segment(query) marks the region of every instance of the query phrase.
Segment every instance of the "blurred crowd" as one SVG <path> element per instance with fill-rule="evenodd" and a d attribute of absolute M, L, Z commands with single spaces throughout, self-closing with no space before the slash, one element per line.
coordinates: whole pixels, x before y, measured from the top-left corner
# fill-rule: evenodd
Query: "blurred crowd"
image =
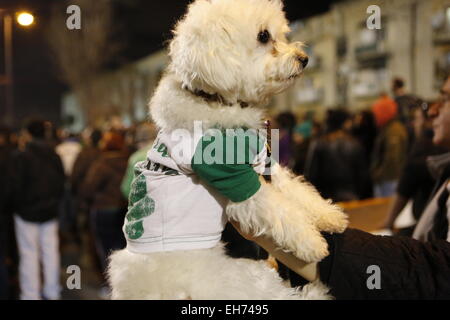
<path fill-rule="evenodd" d="M 448 177 L 445 173 L 430 169 L 434 162 L 439 167 L 449 149 L 433 142 L 433 133 L 431 111 L 442 103 L 438 101 L 425 101 L 416 95 L 406 92 L 404 81 L 400 78 L 394 78 L 391 84 L 391 95 L 383 92 L 369 108 L 352 113 L 344 108 L 331 109 L 327 111 L 323 122 L 316 121 L 312 112 L 306 112 L 298 121 L 293 113 L 287 112 L 278 115 L 275 119 L 276 126 L 280 129 L 280 163 L 290 168 L 297 174 L 302 175 L 317 188 L 323 197 L 331 199 L 336 202 L 343 202 L 375 198 L 393 197 L 394 202 L 387 219 L 380 229 L 392 231 L 397 217 L 408 209 L 413 221 L 418 221 L 433 193 L 435 193 L 434 187 L 439 176 Z M 401 235 L 412 236 L 415 224 L 407 228 L 396 230 Z"/>
<path fill-rule="evenodd" d="M 313 112 L 307 112 L 298 121 L 292 112 L 281 113 L 275 119 L 276 127 L 280 128 L 280 163 L 291 168 L 297 174 L 304 175 L 319 191 L 326 198 L 330 198 L 337 202 L 359 200 L 374 197 L 389 197 L 395 194 L 404 169 L 411 155 L 415 157 L 423 157 L 446 151 L 441 148 L 433 146 L 432 140 L 433 134 L 431 123 L 427 116 L 428 106 L 433 103 L 405 92 L 403 80 L 397 78 L 392 81 L 392 97 L 383 92 L 370 108 L 352 113 L 344 108 L 328 109 L 322 122 L 315 121 Z"/>
<path fill-rule="evenodd" d="M 75 243 L 96 258 L 99 274 L 104 274 L 109 251 L 125 247 L 122 227 L 127 208 L 127 200 L 133 178 L 133 165 L 145 159 L 158 131 L 152 123 L 143 123 L 127 128 L 115 122 L 103 128 L 87 128 L 77 135 L 56 129 L 50 122 L 39 119 L 29 119 L 18 133 L 4 127 L 0 128 L 0 279 L 0 299 L 61 299 L 60 253 L 66 243 Z M 395 204 L 384 227 L 392 230 L 395 218 L 410 202 L 415 220 L 419 219 L 435 184 L 435 178 L 428 169 L 427 157 L 443 154 L 447 150 L 433 145 L 433 131 L 427 113 L 434 101 L 425 101 L 405 91 L 405 82 L 398 78 L 392 81 L 392 95 L 383 94 L 367 109 L 352 113 L 344 108 L 329 109 L 322 121 L 318 121 L 314 112 L 307 112 L 298 117 L 290 112 L 279 113 L 274 119 L 274 128 L 280 129 L 279 162 L 312 183 L 324 197 L 339 202 L 359 200 L 377 197 L 395 197 Z M 411 229 L 401 231 L 406 235 L 412 235 Z"/>
<path fill-rule="evenodd" d="M 107 256 L 110 251 L 125 248 L 125 240 L 121 230 L 127 208 L 127 199 L 133 177 L 133 168 L 135 163 L 146 159 L 146 154 L 157 134 L 156 128 L 151 123 L 143 123 L 127 129 L 113 122 L 104 129 L 88 128 L 78 135 L 71 134 L 53 127 L 50 122 L 39 119 L 28 119 L 21 130 L 15 134 L 5 127 L 0 128 L 0 212 L 1 216 L 0 267 L 0 299 L 16 298 L 25 299 L 61 299 L 60 254 L 67 244 L 75 244 L 84 248 L 97 261 L 99 274 L 103 276 L 107 263 Z M 108 295 L 106 288 L 102 288 L 99 293 L 100 297 Z"/>

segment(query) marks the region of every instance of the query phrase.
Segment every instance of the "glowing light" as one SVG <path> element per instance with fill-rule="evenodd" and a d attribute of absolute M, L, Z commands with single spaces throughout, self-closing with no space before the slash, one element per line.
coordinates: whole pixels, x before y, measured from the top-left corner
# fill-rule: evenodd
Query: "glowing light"
<path fill-rule="evenodd" d="M 17 21 L 20 25 L 25 26 L 30 26 L 34 21 L 34 16 L 31 14 L 27 12 L 22 12 L 17 15 Z"/>

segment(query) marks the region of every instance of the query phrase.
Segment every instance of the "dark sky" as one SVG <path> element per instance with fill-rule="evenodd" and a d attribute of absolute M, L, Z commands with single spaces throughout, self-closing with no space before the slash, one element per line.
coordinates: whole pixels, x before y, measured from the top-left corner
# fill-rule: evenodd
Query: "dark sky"
<path fill-rule="evenodd" d="M 40 115 L 60 124 L 60 104 L 61 94 L 68 89 L 58 78 L 58 72 L 44 38 L 46 24 L 49 19 L 52 5 L 63 0 L 0 0 L 0 8 L 8 8 L 12 10 L 28 9 L 36 16 L 36 24 L 31 28 L 26 29 L 14 26 L 14 57 L 15 95 L 14 110 L 17 126 L 29 115 Z M 114 68 L 147 55 L 163 47 L 164 41 L 170 39 L 170 31 L 172 26 L 185 11 L 187 4 L 192 1 L 182 0 L 113 0 L 115 16 L 115 38 L 122 44 L 122 48 L 109 67 Z M 297 0 L 284 0 L 285 6 L 288 18 L 291 21 L 303 18 L 327 11 L 332 0 L 315 0 L 311 1 Z M 3 86 L 0 90 L 0 123 L 4 110 L 4 91 Z M 4 72 L 3 57 L 3 39 L 1 35 L 1 60 L 0 73 Z M 0 27 L 3 28 L 3 24 L 0 20 Z"/>

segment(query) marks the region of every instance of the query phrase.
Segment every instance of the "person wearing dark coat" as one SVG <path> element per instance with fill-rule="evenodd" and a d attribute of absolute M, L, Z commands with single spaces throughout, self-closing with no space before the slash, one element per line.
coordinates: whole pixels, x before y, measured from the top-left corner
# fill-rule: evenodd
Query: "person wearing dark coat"
<path fill-rule="evenodd" d="M 72 193 L 76 196 L 80 194 L 80 189 L 83 182 L 92 163 L 100 157 L 101 151 L 99 147 L 99 143 L 102 137 L 102 132 L 97 129 L 92 131 L 87 140 L 86 144 L 80 152 L 76 158 L 72 172 L 71 179 L 71 187 Z"/>
<path fill-rule="evenodd" d="M 413 238 L 424 241 L 429 241 L 439 239 L 443 239 L 450 241 L 449 207 L 450 205 L 449 197 L 450 185 L 450 152 L 427 158 L 427 164 L 432 175 L 437 181 L 427 206 L 421 216 L 413 233 Z M 428 111 L 428 116 L 432 119 L 433 133 L 433 144 L 443 147 L 450 151 L 450 75 L 441 90 L 441 101 L 431 106 Z"/>
<path fill-rule="evenodd" d="M 414 110 L 414 123 L 415 133 L 413 143 L 400 177 L 396 195 L 394 199 L 394 203 L 382 229 L 394 230 L 394 223 L 398 216 L 409 202 L 413 202 L 411 210 L 413 217 L 416 222 L 420 219 L 434 188 L 436 177 L 433 177 L 427 165 L 427 158 L 448 152 L 447 149 L 433 144 L 433 133 L 431 129 L 431 121 L 428 121 L 425 112 L 421 107 Z M 398 235 L 412 236 L 415 225 L 397 230 Z"/>
<path fill-rule="evenodd" d="M 407 94 L 405 90 L 405 84 L 403 79 L 397 77 L 392 80 L 392 84 L 391 88 L 394 95 L 394 99 L 398 107 L 398 111 L 399 119 L 404 125 L 409 126 L 411 111 L 418 105 L 420 105 L 420 99 L 412 94 Z"/>
<path fill-rule="evenodd" d="M 25 300 L 46 299 L 60 299 L 60 262 L 58 228 L 58 212 L 64 189 L 65 177 L 63 166 L 61 160 L 52 147 L 45 139 L 46 126 L 44 121 L 38 120 L 30 120 L 22 134 L 25 141 L 24 150 L 16 152 L 13 156 L 12 178 L 11 183 L 13 189 L 12 193 L 16 236 L 20 259 L 19 269 L 20 287 L 20 297 Z M 42 262 L 44 280 L 42 293 L 40 287 L 40 262 Z"/>
<path fill-rule="evenodd" d="M 366 190 L 370 188 L 370 178 L 369 169 L 366 163 L 364 150 L 358 141 L 344 130 L 344 125 L 349 118 L 349 114 L 343 110 L 329 110 L 326 118 L 327 133 L 322 137 L 311 143 L 306 162 L 304 174 L 307 180 L 314 185 L 324 198 L 329 198 L 336 202 L 363 199 L 368 192 Z"/>
<path fill-rule="evenodd" d="M 373 113 L 369 110 L 363 110 L 355 115 L 352 126 L 351 131 L 352 136 L 360 142 L 364 149 L 366 161 L 370 162 L 375 141 L 377 134 L 377 129 Z"/>
<path fill-rule="evenodd" d="M 126 212 L 127 202 L 121 192 L 120 186 L 128 164 L 128 154 L 124 151 L 125 147 L 125 142 L 123 136 L 116 132 L 105 132 L 101 141 L 100 146 L 102 153 L 99 158 L 92 163 L 82 184 L 79 190 L 82 200 L 86 202 L 91 210 L 90 214 L 91 227 L 101 265 L 104 271 L 107 265 L 107 257 L 112 250 L 124 249 L 126 242 L 122 231 L 122 227 Z"/>
<path fill-rule="evenodd" d="M 86 137 L 84 146 L 78 155 L 75 161 L 70 179 L 70 187 L 75 204 L 76 215 L 75 222 L 75 235 L 77 240 L 81 243 L 81 234 L 91 235 L 89 232 L 83 233 L 83 231 L 88 231 L 88 216 L 89 208 L 81 195 L 81 189 L 83 182 L 86 177 L 89 170 L 92 165 L 101 155 L 101 151 L 99 147 L 99 143 L 102 137 L 102 132 L 96 128 Z M 90 243 L 93 243 L 93 241 L 86 240 Z"/>
<path fill-rule="evenodd" d="M 450 243 L 444 240 L 437 240 L 429 242 L 423 242 L 405 237 L 376 236 L 369 233 L 354 229 L 348 229 L 342 234 L 325 235 L 331 254 L 317 265 L 321 281 L 331 289 L 330 293 L 337 299 L 438 299 L 450 299 Z"/>

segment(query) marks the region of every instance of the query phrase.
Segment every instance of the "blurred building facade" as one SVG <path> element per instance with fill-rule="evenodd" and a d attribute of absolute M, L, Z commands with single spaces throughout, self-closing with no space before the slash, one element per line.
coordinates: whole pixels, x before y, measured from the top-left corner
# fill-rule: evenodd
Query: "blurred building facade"
<path fill-rule="evenodd" d="M 334 5 L 330 11 L 322 15 L 294 23 L 291 39 L 305 43 L 305 49 L 312 58 L 303 76 L 294 87 L 277 98 L 275 107 L 294 110 L 300 106 L 306 109 L 323 110 L 327 108 L 339 106 L 347 107 L 352 110 L 364 108 L 370 105 L 382 91 L 390 93 L 391 78 L 398 76 L 406 80 L 406 89 L 428 100 L 437 99 L 441 80 L 450 68 L 450 0 L 348 0 Z M 371 13 L 367 13 L 367 8 L 372 5 L 379 5 L 381 16 L 381 29 L 369 30 L 366 23 Z"/>
<path fill-rule="evenodd" d="M 355 110 L 368 107 L 382 91 L 390 93 L 391 78 L 398 76 L 406 80 L 406 90 L 428 100 L 437 99 L 441 80 L 450 69 L 450 0 L 347 0 L 335 4 L 327 13 L 292 23 L 291 41 L 304 41 L 306 51 L 311 58 L 303 76 L 291 89 L 275 97 L 269 106 L 274 113 L 287 110 L 298 112 L 314 110 L 321 115 L 326 109 L 340 106 Z M 144 120 L 147 116 L 147 103 L 168 61 L 166 51 L 161 51 L 99 79 L 93 85 L 98 86 L 99 96 L 104 97 L 105 116 L 118 115 L 130 122 Z M 83 116 L 77 105 L 75 97 L 70 94 L 63 99 L 63 118 L 72 117 L 74 129 L 83 125 Z M 377 5 L 381 10 L 381 28 L 372 30 L 367 27 L 367 20 L 373 13 L 366 10 L 373 5 Z"/>
<path fill-rule="evenodd" d="M 95 88 L 96 96 L 96 101 L 93 105 L 100 110 L 97 113 L 98 117 L 93 123 L 97 126 L 101 127 L 103 123 L 110 121 L 112 117 L 121 118 L 124 124 L 128 125 L 148 119 L 148 101 L 157 85 L 168 62 L 168 57 L 165 51 L 160 51 L 117 70 L 103 75 L 95 79 L 90 85 Z M 85 116 L 85 112 L 81 109 L 74 93 L 70 92 L 63 97 L 62 104 L 62 119 L 64 119 L 65 127 L 72 132 L 79 132 L 86 126 L 87 122 Z"/>

